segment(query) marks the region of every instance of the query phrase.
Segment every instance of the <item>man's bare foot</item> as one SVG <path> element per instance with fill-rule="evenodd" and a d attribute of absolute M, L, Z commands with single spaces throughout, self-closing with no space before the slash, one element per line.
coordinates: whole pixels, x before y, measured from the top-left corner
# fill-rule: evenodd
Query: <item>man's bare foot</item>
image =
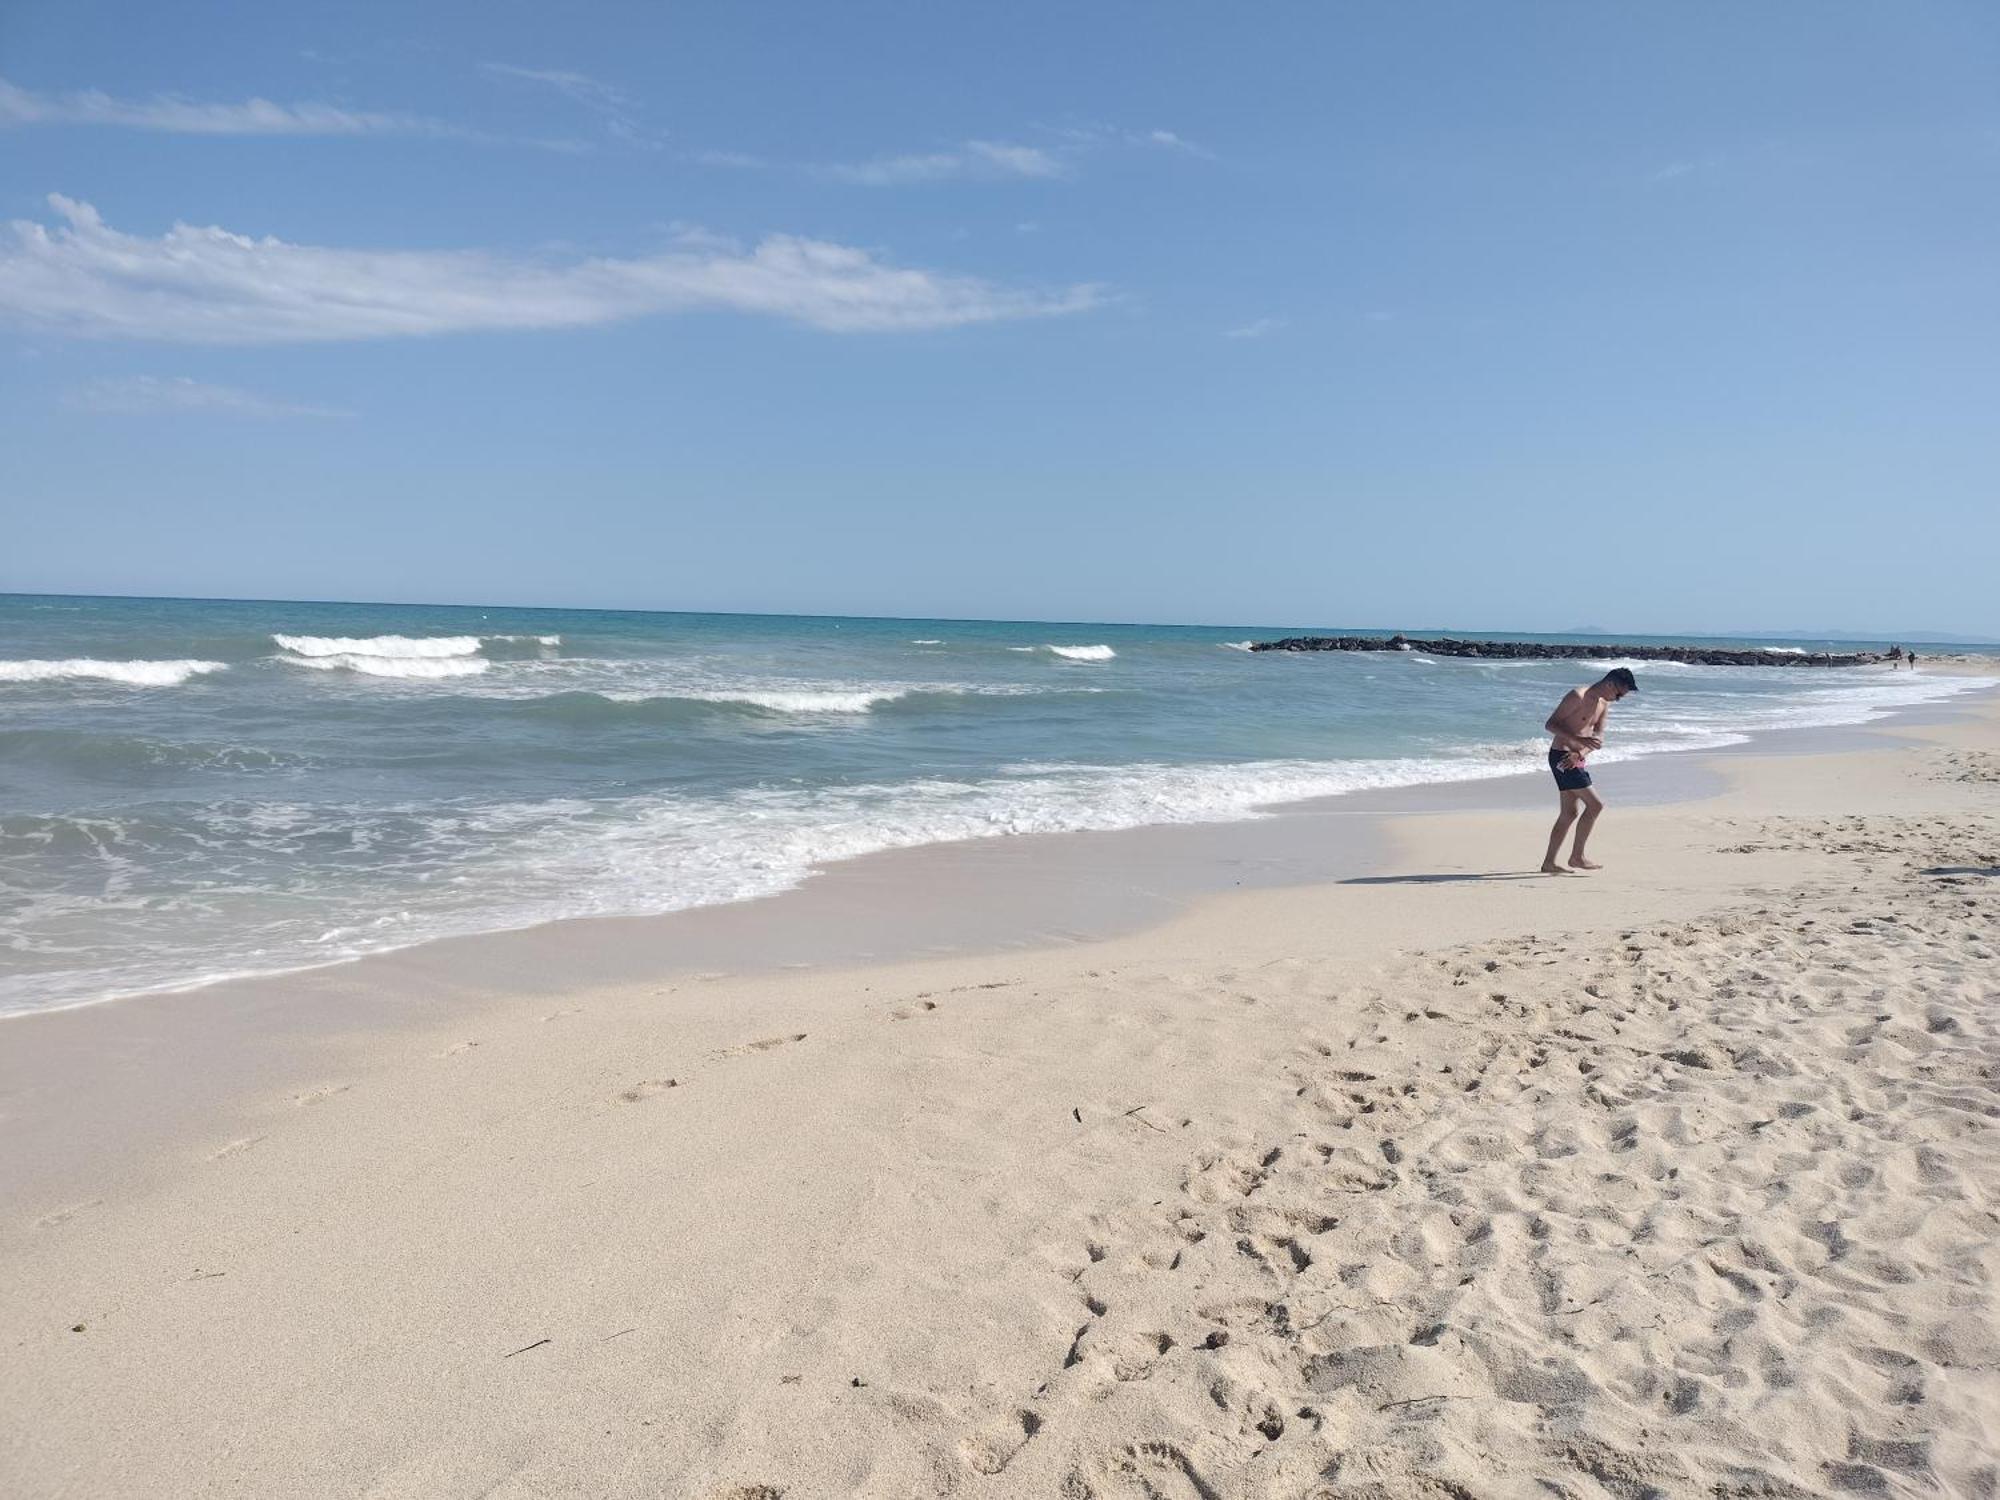
<path fill-rule="evenodd" d="M 1552 860 L 1545 862 L 1541 867 L 1541 872 L 1560 875 L 1570 873 L 1566 868 Z"/>
<path fill-rule="evenodd" d="M 1587 859 L 1581 856 L 1573 856 L 1569 862 L 1569 867 L 1574 870 L 1585 871 L 1591 871 L 1603 868 L 1601 864 Z"/>

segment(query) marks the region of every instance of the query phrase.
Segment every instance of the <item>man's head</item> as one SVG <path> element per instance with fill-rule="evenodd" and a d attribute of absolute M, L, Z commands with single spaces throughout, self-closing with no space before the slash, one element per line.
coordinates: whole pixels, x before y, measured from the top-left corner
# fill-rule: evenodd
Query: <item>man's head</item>
<path fill-rule="evenodd" d="M 1636 679 L 1630 669 L 1623 667 L 1616 667 L 1607 672 L 1600 680 L 1599 687 L 1605 690 L 1605 694 L 1614 702 L 1626 695 L 1637 691 Z"/>

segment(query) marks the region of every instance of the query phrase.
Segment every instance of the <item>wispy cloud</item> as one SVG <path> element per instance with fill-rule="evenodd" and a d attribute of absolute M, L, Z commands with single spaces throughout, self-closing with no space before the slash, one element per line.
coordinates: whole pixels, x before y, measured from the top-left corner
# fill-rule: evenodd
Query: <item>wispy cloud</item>
<path fill-rule="evenodd" d="M 1224 330 L 1224 336 L 1233 339 L 1253 339 L 1265 337 L 1281 330 L 1288 326 L 1285 319 L 1273 317 L 1262 317 L 1245 324 Z"/>
<path fill-rule="evenodd" d="M 503 80 L 553 89 L 601 118 L 607 134 L 625 143 L 657 149 L 663 141 L 641 128 L 637 101 L 623 89 L 574 70 L 535 68 L 500 62 L 481 62 L 480 71 Z"/>
<path fill-rule="evenodd" d="M 1126 139 L 1133 144 L 1148 145 L 1181 151 L 1206 160 L 1216 160 L 1216 153 L 1191 141 L 1171 130 L 1154 129 L 1149 131 L 1128 133 Z"/>
<path fill-rule="evenodd" d="M 1120 147 L 1165 149 L 1179 152 L 1205 160 L 1217 160 L 1217 153 L 1172 130 L 1161 128 L 1138 130 L 1096 122 L 1084 122 L 1042 127 L 1075 149 L 1084 150 Z"/>
<path fill-rule="evenodd" d="M 576 327 L 707 308 L 772 316 L 835 332 L 914 331 L 1081 312 L 1102 300 L 1096 288 L 1081 285 L 1052 291 L 1006 288 L 975 277 L 895 266 L 862 249 L 787 235 L 769 236 L 751 248 L 693 238 L 652 256 L 548 262 L 505 257 L 485 251 L 397 251 L 318 247 L 178 223 L 156 240 L 115 231 L 86 203 L 50 194 L 59 224 L 13 220 L 11 244 L 0 239 L 0 315 L 66 336 L 219 344 L 262 344 Z"/>
<path fill-rule="evenodd" d="M 602 111 L 629 113 L 635 105 L 630 96 L 614 86 L 576 71 L 533 68 L 498 62 L 486 62 L 479 65 L 482 71 L 494 76 L 553 87 L 586 107 Z"/>
<path fill-rule="evenodd" d="M 773 164 L 767 159 L 751 153 L 733 150 L 708 148 L 691 148 L 680 153 L 684 159 L 698 165 L 723 168 L 759 170 L 768 168 Z"/>
<path fill-rule="evenodd" d="M 91 411 L 136 414 L 163 412 L 201 413 L 260 419 L 303 417 L 328 418 L 353 415 L 341 409 L 289 401 L 232 387 L 199 382 L 187 377 L 142 376 L 109 377 L 87 382 L 68 393 L 71 404 Z"/>
<path fill-rule="evenodd" d="M 1659 168 L 1652 173 L 1650 179 L 1655 182 L 1663 182 L 1694 173 L 1697 169 L 1697 163 L 1683 160 L 1670 163 Z"/>
<path fill-rule="evenodd" d="M 377 134 L 416 134 L 473 139 L 477 135 L 435 119 L 410 114 L 356 111 L 319 102 L 283 104 L 255 97 L 239 102 L 203 102 L 165 94 L 142 100 L 124 100 L 93 89 L 59 94 L 32 92 L 0 78 L 0 126 L 83 125 L 119 127 L 169 133 L 230 136 L 355 136 Z"/>
<path fill-rule="evenodd" d="M 1038 147 L 973 139 L 954 150 L 881 157 L 858 163 L 834 164 L 821 169 L 827 177 L 864 186 L 894 186 L 973 178 L 1054 178 L 1067 175 L 1068 165 L 1055 153 Z"/>

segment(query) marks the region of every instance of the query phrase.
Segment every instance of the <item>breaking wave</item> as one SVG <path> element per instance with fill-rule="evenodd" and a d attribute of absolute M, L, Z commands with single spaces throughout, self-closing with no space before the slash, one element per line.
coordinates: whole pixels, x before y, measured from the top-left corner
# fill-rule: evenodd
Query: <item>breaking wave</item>
<path fill-rule="evenodd" d="M 1117 653 L 1110 646 L 1102 644 L 1067 646 L 1050 644 L 1045 648 L 1062 659 L 1074 661 L 1105 661 L 1113 659 Z"/>
<path fill-rule="evenodd" d="M 79 679 L 95 679 L 135 686 L 178 686 L 196 676 L 226 670 L 227 663 L 192 659 L 115 661 L 79 658 L 59 660 L 26 660 L 0 661 L 0 683 L 24 683 Z"/>
<path fill-rule="evenodd" d="M 707 691 L 689 690 L 670 695 L 633 695 L 605 694 L 614 701 L 639 701 L 666 696 L 701 702 L 740 704 L 781 713 L 818 714 L 849 714 L 864 713 L 881 703 L 892 702 L 908 695 L 912 688 L 845 691 L 809 690 L 725 690 Z"/>
<path fill-rule="evenodd" d="M 483 658 L 456 656 L 395 656 L 341 652 L 288 658 L 294 665 L 321 670 L 344 670 L 364 675 L 403 679 L 438 679 L 474 676 L 488 671 L 492 664 Z"/>
<path fill-rule="evenodd" d="M 303 657 L 356 656 L 402 659 L 432 659 L 477 656 L 486 642 L 527 642 L 550 647 L 560 645 L 562 636 L 505 634 L 484 636 L 411 637 L 396 635 L 365 637 L 324 637 L 274 633 L 271 639 L 284 650 Z"/>
<path fill-rule="evenodd" d="M 450 658 L 477 655 L 482 639 L 476 636 L 424 637 L 419 638 L 391 635 L 360 638 L 304 636 L 273 633 L 272 640 L 284 650 L 309 658 L 356 655 L 385 658 L 420 659 Z"/>

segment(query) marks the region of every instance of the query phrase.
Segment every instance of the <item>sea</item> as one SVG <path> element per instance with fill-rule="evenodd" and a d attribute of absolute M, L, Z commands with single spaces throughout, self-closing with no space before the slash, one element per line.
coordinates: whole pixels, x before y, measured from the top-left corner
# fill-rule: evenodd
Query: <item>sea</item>
<path fill-rule="evenodd" d="M 778 894 L 840 859 L 945 841 L 1260 818 L 1278 804 L 1368 789 L 1487 778 L 1541 769 L 1543 719 L 1563 691 L 1615 662 L 1463 661 L 1405 653 L 1251 653 L 1247 644 L 1305 627 L 1125 625 L 0 595 L 0 1015 L 326 964 L 438 938 L 588 916 L 661 913 Z M 1994 656 L 1991 680 L 1863 668 L 1715 668 L 1636 662 L 1642 692 L 1616 708 L 1604 761 L 1740 743 L 1763 730 L 1859 723 L 2000 679 L 2000 647 L 1973 648 Z M 1796 651 L 1853 649 L 1853 642 L 1766 641 Z"/>

